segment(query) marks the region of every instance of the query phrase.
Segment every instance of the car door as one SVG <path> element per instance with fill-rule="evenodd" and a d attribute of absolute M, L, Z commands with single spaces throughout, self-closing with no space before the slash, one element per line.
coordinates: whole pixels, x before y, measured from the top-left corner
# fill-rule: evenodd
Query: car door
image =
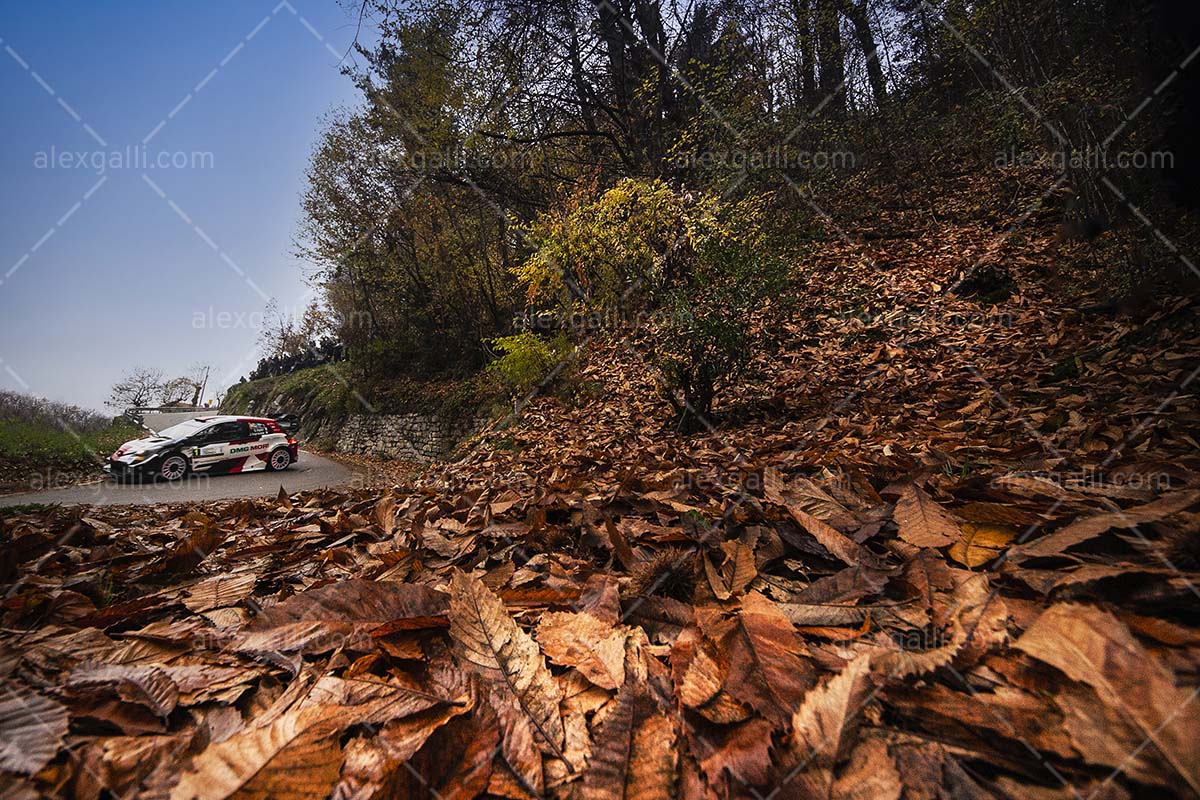
<path fill-rule="evenodd" d="M 191 450 L 192 469 L 198 471 L 209 471 L 223 467 L 225 463 L 234 457 L 230 452 L 234 442 L 246 440 L 249 430 L 244 422 L 233 421 L 217 423 L 199 433 Z"/>
<path fill-rule="evenodd" d="M 270 450 L 275 444 L 268 428 L 263 422 L 251 421 L 247 423 L 248 435 L 245 441 L 235 442 L 230 451 L 231 456 L 243 456 L 244 460 L 237 471 L 245 472 L 265 469 Z"/>

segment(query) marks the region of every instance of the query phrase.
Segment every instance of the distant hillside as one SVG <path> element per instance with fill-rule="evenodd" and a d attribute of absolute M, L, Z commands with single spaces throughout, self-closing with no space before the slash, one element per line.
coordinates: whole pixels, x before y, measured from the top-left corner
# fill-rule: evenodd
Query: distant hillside
<path fill-rule="evenodd" d="M 71 485 L 88 478 L 100 477 L 103 460 L 122 443 L 141 434 L 140 429 L 131 423 L 67 404 L 7 391 L 0 391 L 0 493 L 32 490 Z"/>
<path fill-rule="evenodd" d="M 111 424 L 111 417 L 77 406 L 10 391 L 0 390 L 0 421 L 17 421 L 64 428 L 68 427 L 79 432 L 96 431 Z"/>

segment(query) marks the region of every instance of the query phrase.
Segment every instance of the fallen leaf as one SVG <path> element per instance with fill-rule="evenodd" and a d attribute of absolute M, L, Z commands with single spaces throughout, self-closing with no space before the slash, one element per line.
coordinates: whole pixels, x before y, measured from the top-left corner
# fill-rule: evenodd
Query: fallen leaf
<path fill-rule="evenodd" d="M 951 545 L 948 554 L 954 560 L 971 568 L 979 567 L 998 557 L 1017 536 L 1019 531 L 1010 527 L 979 523 L 965 523 L 961 526 L 962 538 Z"/>
<path fill-rule="evenodd" d="M 543 615 L 537 630 L 537 639 L 548 658 L 554 663 L 577 668 L 587 678 L 598 686 L 612 690 L 618 689 L 625 681 L 625 646 L 629 633 L 628 629 L 621 630 L 586 613 L 551 612 Z"/>
<path fill-rule="evenodd" d="M 1102 701 L 1136 728 L 1147 745 L 1130 753 L 1131 758 L 1161 764 L 1161 775 L 1165 786 L 1180 778 L 1200 795 L 1200 762 L 1195 757 L 1195 743 L 1200 740 L 1200 715 L 1187 711 L 1197 692 L 1177 687 L 1172 675 L 1153 659 L 1114 616 L 1095 607 L 1066 603 L 1050 606 L 1015 643 L 1015 647 L 1057 668 L 1073 680 L 1086 684 L 1096 691 Z"/>
<path fill-rule="evenodd" d="M 709 626 L 706 632 L 718 645 L 728 662 L 728 671 L 723 688 L 733 697 L 750 706 L 779 727 L 786 725 L 800 700 L 815 682 L 816 676 L 807 651 L 788 618 L 773 602 L 759 594 L 752 592 L 744 598 L 741 609 L 732 619 Z"/>
<path fill-rule="evenodd" d="M 42 769 L 57 753 L 67 732 L 68 724 L 67 710 L 59 703 L 27 689 L 3 684 L 3 695 L 0 699 L 0 770 L 25 775 L 32 775 Z"/>
<path fill-rule="evenodd" d="M 667 800 L 674 796 L 676 762 L 675 731 L 672 719 L 658 709 L 645 686 L 630 683 L 621 688 L 606 714 L 597 734 L 588 768 L 584 775 L 580 795 L 585 800 Z"/>
<path fill-rule="evenodd" d="M 779 788 L 780 796 L 801 798 L 830 796 L 834 782 L 834 767 L 851 746 L 865 704 L 869 701 L 872 685 L 869 658 L 859 657 L 850 663 L 839 673 L 808 693 L 792 718 L 792 731 L 784 744 L 787 769 L 783 773 L 785 777 Z"/>
<path fill-rule="evenodd" d="M 939 548 L 957 542 L 960 537 L 959 526 L 952 516 L 926 494 L 925 490 L 914 484 L 910 484 L 905 488 L 896 504 L 894 514 L 899 530 L 899 537 L 917 547 Z"/>
<path fill-rule="evenodd" d="M 558 688 L 545 664 L 543 656 L 534 640 L 515 623 L 501 600 L 478 580 L 457 570 L 452 577 L 449 613 L 451 635 L 463 660 L 471 665 L 519 708 L 549 751 L 559 758 L 563 758 L 564 729 L 558 706 L 560 700 Z"/>

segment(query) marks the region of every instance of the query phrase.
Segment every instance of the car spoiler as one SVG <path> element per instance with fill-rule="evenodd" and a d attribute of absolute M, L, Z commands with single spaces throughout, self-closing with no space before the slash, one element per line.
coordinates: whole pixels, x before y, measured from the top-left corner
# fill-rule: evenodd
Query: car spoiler
<path fill-rule="evenodd" d="M 298 415 L 289 413 L 275 416 L 274 419 L 284 431 L 290 434 L 298 432 L 300 425 L 300 419 Z"/>

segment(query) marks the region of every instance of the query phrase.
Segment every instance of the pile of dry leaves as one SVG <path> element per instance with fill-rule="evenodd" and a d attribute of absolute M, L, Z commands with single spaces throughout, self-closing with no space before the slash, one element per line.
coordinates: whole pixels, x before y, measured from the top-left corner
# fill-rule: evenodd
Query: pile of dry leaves
<path fill-rule="evenodd" d="M 501 796 L 660 797 L 1122 796 L 1154 790 L 1185 794 L 1200 789 L 1194 700 L 1200 644 L 1192 573 L 1176 571 L 1161 555 L 1195 532 L 1200 492 L 1184 489 L 1113 513 L 1085 494 L 1027 477 L 953 501 L 918 485 L 805 479 L 768 466 L 755 473 L 762 492 L 714 495 L 675 469 L 586 484 L 562 471 L 533 492 L 465 486 L 455 496 L 401 490 L 381 498 L 322 495 L 229 504 L 205 510 L 106 511 L 105 520 L 69 512 L 7 520 L 0 759 L 7 797 L 44 791 L 76 796 L 281 797 Z"/>
<path fill-rule="evenodd" d="M 721 798 L 1132 797 L 1200 794 L 1200 593 L 1200 482 L 1196 478 L 1195 397 L 1180 390 L 1197 337 L 1187 301 L 1170 302 L 1150 321 L 1082 320 L 1028 280 L 990 323 L 975 306 L 940 295 L 960 266 L 941 253 L 981 247 L 982 232 L 925 231 L 922 249 L 890 242 L 903 267 L 892 281 L 878 277 L 875 253 L 847 252 L 826 267 L 825 307 L 797 310 L 760 381 L 722 407 L 717 431 L 688 439 L 660 429 L 664 414 L 634 344 L 599 343 L 572 380 L 601 390 L 575 407 L 549 398 L 530 403 L 517 422 L 486 434 L 466 457 L 389 491 L 325 492 L 203 506 L 59 510 L 4 518 L 0 647 L 0 784 L 6 797 L 436 797 Z M 836 314 L 828 297 L 857 284 L 881 307 L 908 309 L 902 327 L 870 313 Z"/>

